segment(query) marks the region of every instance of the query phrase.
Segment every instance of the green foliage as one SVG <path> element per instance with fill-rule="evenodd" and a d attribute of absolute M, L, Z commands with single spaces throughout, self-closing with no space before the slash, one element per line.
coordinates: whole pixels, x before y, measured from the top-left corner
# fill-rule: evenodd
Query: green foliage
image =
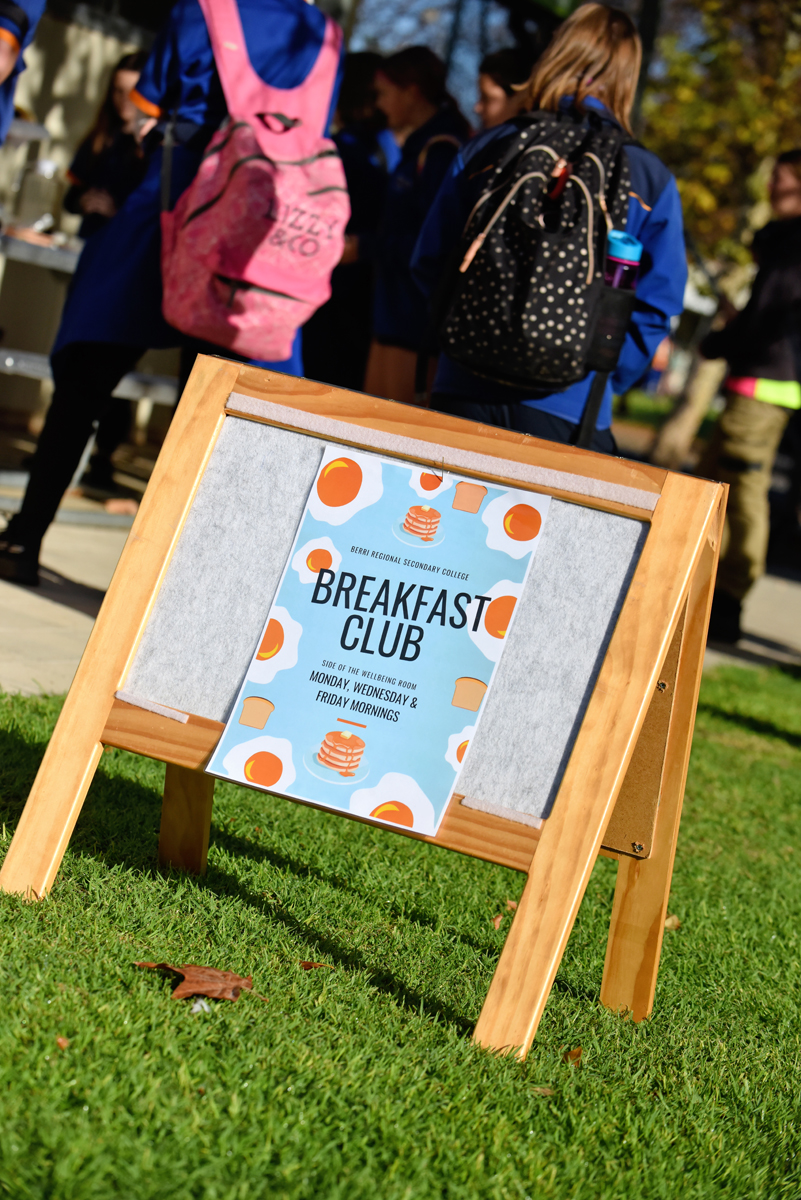
<path fill-rule="evenodd" d="M 747 211 L 760 196 L 753 194 L 761 164 L 783 151 L 801 145 L 801 11 L 796 0 L 668 0 L 661 40 L 643 101 L 644 143 L 668 165 L 677 177 L 687 224 L 702 249 L 709 254 L 742 262 L 749 260 Z"/>
<path fill-rule="evenodd" d="M 796 1199 L 801 1192 L 801 1115 L 799 917 L 801 913 L 801 681 L 786 673 L 726 669 L 704 682 L 671 904 L 682 928 L 666 935 L 654 1017 L 636 1026 L 604 1010 L 597 1001 L 616 865 L 598 861 L 532 1052 L 524 1065 L 479 1051 L 468 1040 L 512 917 L 504 903 L 522 891 L 522 876 L 300 806 L 218 783 L 208 876 L 201 880 L 155 870 L 162 766 L 118 751 L 105 753 L 51 898 L 36 905 L 2 895 L 0 1066 L 0 1195 L 19 1200 L 262 1200 L 629 1200 Z M 59 701 L 0 696 L 0 818 L 5 849 L 57 713 Z M 267 1004 L 250 993 L 193 1015 L 190 1003 L 171 1000 L 169 980 L 131 965 L 138 959 L 189 961 L 250 973 Z M 579 1068 L 562 1063 L 564 1048 L 583 1047 Z M 300 971 L 302 958 L 331 963 L 334 971 Z M 491 917 L 506 913 L 498 933 Z"/>

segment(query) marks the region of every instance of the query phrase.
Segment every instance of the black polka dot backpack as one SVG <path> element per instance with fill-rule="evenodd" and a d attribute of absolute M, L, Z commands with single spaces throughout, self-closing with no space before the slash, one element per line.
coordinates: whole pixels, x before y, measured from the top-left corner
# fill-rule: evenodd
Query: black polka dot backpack
<path fill-rule="evenodd" d="M 442 351 L 480 376 L 528 391 L 533 396 L 557 392 L 585 377 L 590 370 L 610 371 L 616 363 L 633 307 L 634 293 L 608 287 L 603 283 L 607 232 L 625 226 L 630 179 L 624 146 L 634 142 L 624 131 L 592 114 L 535 112 L 516 117 L 513 137 L 491 144 L 467 164 L 470 177 L 486 173 L 486 184 L 467 221 L 458 259 L 440 304 L 439 344 Z"/>

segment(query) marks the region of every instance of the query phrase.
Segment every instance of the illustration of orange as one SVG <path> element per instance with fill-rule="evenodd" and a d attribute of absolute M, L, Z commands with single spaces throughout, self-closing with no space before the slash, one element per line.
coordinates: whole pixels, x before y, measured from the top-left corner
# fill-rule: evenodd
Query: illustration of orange
<path fill-rule="evenodd" d="M 524 542 L 532 540 L 540 531 L 542 520 L 538 510 L 528 504 L 517 504 L 508 510 L 504 517 L 503 524 L 505 532 L 512 540 Z"/>
<path fill-rule="evenodd" d="M 306 566 L 311 573 L 318 573 L 323 569 L 328 569 L 331 567 L 333 560 L 331 553 L 325 548 L 316 548 L 310 552 L 306 560 Z"/>
<path fill-rule="evenodd" d="M 371 812 L 370 816 L 407 827 L 412 828 L 414 823 L 413 814 L 409 807 L 399 801 L 383 802 Z"/>
<path fill-rule="evenodd" d="M 284 640 L 284 631 L 280 622 L 273 617 L 269 621 L 256 656 L 257 660 L 263 661 L 274 657 L 282 648 Z"/>
<path fill-rule="evenodd" d="M 469 744 L 469 740 L 464 740 L 458 747 L 456 751 L 456 757 L 458 762 L 461 763 L 462 762 L 468 746 Z"/>
<path fill-rule="evenodd" d="M 436 490 L 442 482 L 442 478 L 430 473 L 422 473 L 420 477 L 420 485 L 423 490 L 428 491 Z"/>
<path fill-rule="evenodd" d="M 512 596 L 501 596 L 491 601 L 486 610 L 484 618 L 484 624 L 487 631 L 491 636 L 500 639 L 504 638 L 509 626 L 516 602 L 516 598 Z"/>
<path fill-rule="evenodd" d="M 317 492 L 322 503 L 329 507 L 341 507 L 351 502 L 358 495 L 362 482 L 362 470 L 354 460 L 342 457 L 327 463 L 321 472 L 317 484 Z"/>
<path fill-rule="evenodd" d="M 244 773 L 247 780 L 260 786 L 269 787 L 275 785 L 280 778 L 283 771 L 283 764 L 278 756 L 266 751 L 260 751 L 251 756 L 245 764 Z"/>

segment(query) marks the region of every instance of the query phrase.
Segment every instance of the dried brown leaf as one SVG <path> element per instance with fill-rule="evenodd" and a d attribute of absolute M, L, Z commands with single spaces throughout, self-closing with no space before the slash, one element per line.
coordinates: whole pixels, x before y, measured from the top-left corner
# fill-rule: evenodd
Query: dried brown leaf
<path fill-rule="evenodd" d="M 492 918 L 492 921 L 495 929 L 498 930 L 502 922 L 503 918 L 502 914 L 498 914 Z"/>
<path fill-rule="evenodd" d="M 571 1050 L 568 1050 L 563 1054 L 562 1061 L 576 1067 L 580 1064 L 582 1053 L 582 1046 L 578 1046 Z"/>
<path fill-rule="evenodd" d="M 681 927 L 681 922 L 677 915 L 671 914 L 666 917 L 664 928 L 670 931 L 678 931 Z"/>
<path fill-rule="evenodd" d="M 182 982 L 174 989 L 172 996 L 175 1000 L 195 996 L 236 1001 L 242 989 L 252 990 L 252 976 L 243 977 L 231 972 L 190 964 L 179 966 L 163 963 L 139 962 L 134 965 L 144 969 L 168 970 L 183 977 Z"/>
<path fill-rule="evenodd" d="M 329 964 L 319 962 L 305 961 L 301 961 L 300 965 L 303 970 L 307 971 L 315 969 L 324 968 L 333 970 L 335 968 Z"/>
<path fill-rule="evenodd" d="M 57 1045 L 61 1050 L 65 1050 L 69 1047 L 70 1043 L 70 1039 L 63 1036 L 59 1036 L 56 1040 Z"/>
<path fill-rule="evenodd" d="M 535 1086 L 532 1090 L 534 1094 L 545 1097 L 551 1096 L 555 1094 L 554 1089 L 543 1086 Z"/>
<path fill-rule="evenodd" d="M 517 910 L 518 906 L 518 902 L 513 900 L 507 899 L 506 904 L 507 909 L 513 912 Z"/>

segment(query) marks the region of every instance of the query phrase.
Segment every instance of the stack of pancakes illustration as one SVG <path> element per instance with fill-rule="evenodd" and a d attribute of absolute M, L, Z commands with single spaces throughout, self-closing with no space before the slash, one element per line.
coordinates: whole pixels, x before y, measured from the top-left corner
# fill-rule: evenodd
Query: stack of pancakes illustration
<path fill-rule="evenodd" d="M 318 753 L 317 758 L 320 763 L 346 777 L 354 775 L 360 763 L 366 743 L 358 736 L 349 732 L 342 732 L 337 730 L 327 733 Z"/>
<path fill-rule="evenodd" d="M 412 506 L 408 512 L 403 525 L 404 531 L 418 537 L 423 541 L 432 541 L 435 535 L 440 521 L 441 513 L 428 506 Z"/>

